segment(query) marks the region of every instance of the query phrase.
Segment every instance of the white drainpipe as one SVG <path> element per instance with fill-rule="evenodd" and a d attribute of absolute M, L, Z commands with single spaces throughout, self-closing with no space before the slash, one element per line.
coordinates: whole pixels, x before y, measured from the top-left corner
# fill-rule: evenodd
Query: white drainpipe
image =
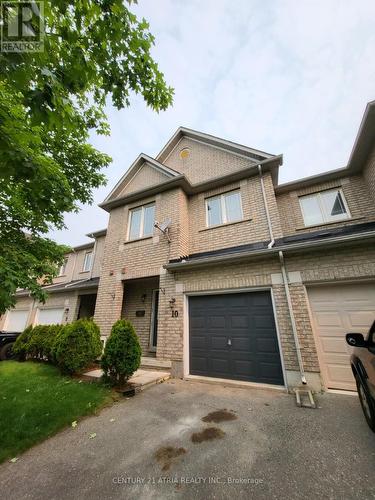
<path fill-rule="evenodd" d="M 296 350 L 299 367 L 301 378 L 302 384 L 307 384 L 302 357 L 300 345 L 298 337 L 297 331 L 290 293 L 287 275 L 285 267 L 283 251 L 279 251 L 279 257 L 280 261 L 283 280 L 288 306 L 292 328 Z"/>
<path fill-rule="evenodd" d="M 302 384 L 307 384 L 304 369 L 300 345 L 298 337 L 294 314 L 291 300 L 288 280 L 284 262 L 283 252 L 279 250 L 279 256 L 284 286 L 288 305 L 289 312 L 297 355 Z M 261 165 L 258 165 L 258 168 L 261 185 L 263 199 L 268 227 L 271 240 L 268 245 L 268 249 L 270 249 L 274 246 L 275 242 L 272 229 L 272 225 L 269 212 L 263 178 Z"/>
<path fill-rule="evenodd" d="M 268 245 L 269 249 L 273 247 L 275 243 L 275 242 L 273 234 L 271 221 L 266 198 L 266 194 L 265 191 L 263 178 L 262 173 L 262 169 L 261 165 L 258 165 L 258 169 L 260 178 L 261 187 L 263 199 L 266 215 L 267 222 L 270 236 L 270 242 Z"/>

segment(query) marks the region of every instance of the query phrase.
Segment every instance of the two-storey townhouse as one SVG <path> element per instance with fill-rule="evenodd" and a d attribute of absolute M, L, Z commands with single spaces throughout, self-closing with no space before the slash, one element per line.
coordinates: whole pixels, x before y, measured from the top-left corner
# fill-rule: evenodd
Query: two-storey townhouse
<path fill-rule="evenodd" d="M 20 332 L 28 325 L 66 323 L 79 318 L 88 318 L 94 316 L 95 307 L 106 231 L 104 230 L 88 234 L 94 241 L 72 248 L 72 251 L 66 254 L 64 262 L 60 268 L 58 276 L 53 280 L 53 284 L 44 287 L 49 296 L 44 304 L 32 299 L 27 290 L 18 290 L 16 306 L 0 318 L 0 330 Z"/>
<path fill-rule="evenodd" d="M 105 241 L 95 311 L 95 316 L 104 339 L 109 335 L 112 324 L 122 316 L 130 319 L 137 330 L 144 356 L 155 356 L 158 361 L 172 367 L 172 374 L 181 377 L 202 377 L 292 387 L 305 383 L 315 389 L 355 389 L 349 363 L 349 349 L 345 342 L 345 333 L 351 330 L 366 332 L 375 316 L 375 101 L 367 106 L 347 167 L 285 184 L 278 184 L 278 171 L 283 158 L 188 129 L 180 127 L 155 159 L 143 154 L 138 157 L 101 205 L 110 215 Z M 72 299 L 75 305 L 69 311 L 69 320 L 77 317 L 77 302 Z"/>

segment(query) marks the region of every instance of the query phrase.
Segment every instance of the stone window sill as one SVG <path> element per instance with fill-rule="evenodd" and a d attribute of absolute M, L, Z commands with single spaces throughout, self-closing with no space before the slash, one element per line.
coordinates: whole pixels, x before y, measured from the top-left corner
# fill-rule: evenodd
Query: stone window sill
<path fill-rule="evenodd" d="M 242 219 L 240 220 L 222 224 L 220 224 L 204 228 L 199 230 L 198 232 L 202 232 L 219 228 L 221 228 L 237 224 L 241 223 L 246 222 L 252 221 L 252 218 L 248 218 L 246 219 Z"/>
<path fill-rule="evenodd" d="M 364 216 L 360 216 L 358 217 L 352 217 L 338 221 L 324 222 L 325 223 L 311 225 L 305 226 L 300 226 L 296 228 L 296 231 L 302 231 L 307 229 L 323 227 L 323 226 L 343 224 L 347 222 L 353 222 L 351 221 L 361 220 L 365 218 Z"/>
<path fill-rule="evenodd" d="M 125 245 L 133 243 L 142 241 L 149 240 L 153 238 L 152 234 L 151 236 L 147 236 L 145 237 L 139 238 L 128 240 L 123 243 Z"/>

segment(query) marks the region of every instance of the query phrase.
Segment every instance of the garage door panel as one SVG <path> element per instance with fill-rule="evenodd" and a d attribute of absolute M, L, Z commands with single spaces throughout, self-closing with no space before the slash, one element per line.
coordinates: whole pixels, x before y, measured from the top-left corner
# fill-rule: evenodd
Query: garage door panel
<path fill-rule="evenodd" d="M 347 355 L 350 348 L 346 343 L 347 342 L 343 343 L 342 332 L 336 338 L 331 338 L 329 337 L 321 339 L 322 348 L 324 353 L 328 354 L 332 354 L 332 356 L 342 354 Z"/>
<path fill-rule="evenodd" d="M 13 332 L 21 332 L 25 329 L 29 313 L 29 310 L 19 310 L 13 309 L 8 312 L 6 323 L 6 331 Z"/>
<path fill-rule="evenodd" d="M 190 321 L 193 328 L 197 329 L 200 328 L 205 328 L 206 324 L 206 318 L 202 316 L 192 316 Z"/>
<path fill-rule="evenodd" d="M 322 312 L 318 311 L 316 315 L 316 320 L 317 324 L 321 327 L 333 327 L 337 328 L 338 325 L 343 327 L 342 320 L 342 319 L 339 313 L 340 312 L 333 311 L 335 312 Z M 330 307 L 336 307 L 335 303 Z"/>
<path fill-rule="evenodd" d="M 250 293 L 228 294 L 190 297 L 189 301 L 190 369 L 191 374 L 276 384 L 283 384 L 283 378 L 270 292 L 252 292 Z M 266 371 L 260 368 L 260 362 L 272 367 L 272 372 L 268 378 Z M 201 318 L 204 313 L 206 317 L 205 327 L 200 323 L 197 327 L 196 316 Z M 206 339 L 206 352 L 202 354 L 203 335 Z M 207 359 L 205 363 L 201 362 L 203 358 Z"/>
<path fill-rule="evenodd" d="M 261 339 L 257 339 L 256 345 L 256 349 L 257 353 L 278 353 L 279 351 L 278 344 L 276 340 L 271 338 L 267 339 L 267 338 L 262 339 L 261 337 Z"/>
<path fill-rule="evenodd" d="M 271 378 L 278 379 L 282 374 L 280 370 L 280 368 L 277 364 L 269 362 L 261 362 L 259 365 L 259 375 L 263 378 Z"/>
<path fill-rule="evenodd" d="M 211 369 L 215 372 L 220 373 L 230 373 L 230 362 L 228 359 L 224 359 L 220 357 L 215 357 L 215 356 L 210 358 Z"/>
<path fill-rule="evenodd" d="M 319 359 L 327 388 L 355 390 L 355 381 L 350 366 L 350 356 L 352 349 L 346 344 L 345 334 L 349 332 L 367 333 L 375 317 L 375 284 L 363 283 L 359 284 L 347 284 L 312 287 L 308 291 L 314 329 L 315 330 Z"/>
<path fill-rule="evenodd" d="M 348 312 L 350 326 L 354 328 L 358 328 L 362 330 L 364 329 L 366 334 L 369 329 L 369 326 L 372 322 L 374 317 L 374 312 L 370 310 L 366 311 L 362 310 L 363 311 Z"/>
<path fill-rule="evenodd" d="M 43 325 L 58 324 L 62 323 L 64 310 L 63 308 L 50 308 L 46 309 L 42 309 L 38 310 L 37 317 L 37 323 Z"/>
<path fill-rule="evenodd" d="M 249 326 L 249 319 L 247 315 L 234 315 L 230 316 L 230 328 L 234 329 L 241 328 L 246 328 L 246 330 Z"/>
<path fill-rule="evenodd" d="M 219 349 L 226 349 L 227 345 L 227 337 L 225 336 L 220 336 L 212 335 L 209 339 L 209 348 L 210 350 Z"/>

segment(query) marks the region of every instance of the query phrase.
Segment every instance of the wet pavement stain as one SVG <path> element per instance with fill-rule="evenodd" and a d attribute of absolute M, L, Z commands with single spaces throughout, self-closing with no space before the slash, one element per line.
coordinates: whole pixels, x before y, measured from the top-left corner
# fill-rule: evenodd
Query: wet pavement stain
<path fill-rule="evenodd" d="M 202 419 L 203 422 L 209 422 L 220 423 L 220 422 L 236 420 L 237 416 L 232 412 L 225 409 L 215 411 L 211 412 L 204 417 Z"/>
<path fill-rule="evenodd" d="M 162 470 L 165 471 L 169 470 L 174 460 L 180 456 L 186 453 L 185 448 L 178 448 L 170 446 L 161 447 L 156 451 L 154 455 L 159 464 L 162 466 Z"/>
<path fill-rule="evenodd" d="M 194 433 L 191 436 L 191 441 L 196 444 L 196 443 L 200 443 L 204 441 L 210 441 L 216 439 L 220 439 L 224 437 L 225 436 L 225 432 L 220 429 L 216 427 L 208 427 L 200 432 Z"/>

